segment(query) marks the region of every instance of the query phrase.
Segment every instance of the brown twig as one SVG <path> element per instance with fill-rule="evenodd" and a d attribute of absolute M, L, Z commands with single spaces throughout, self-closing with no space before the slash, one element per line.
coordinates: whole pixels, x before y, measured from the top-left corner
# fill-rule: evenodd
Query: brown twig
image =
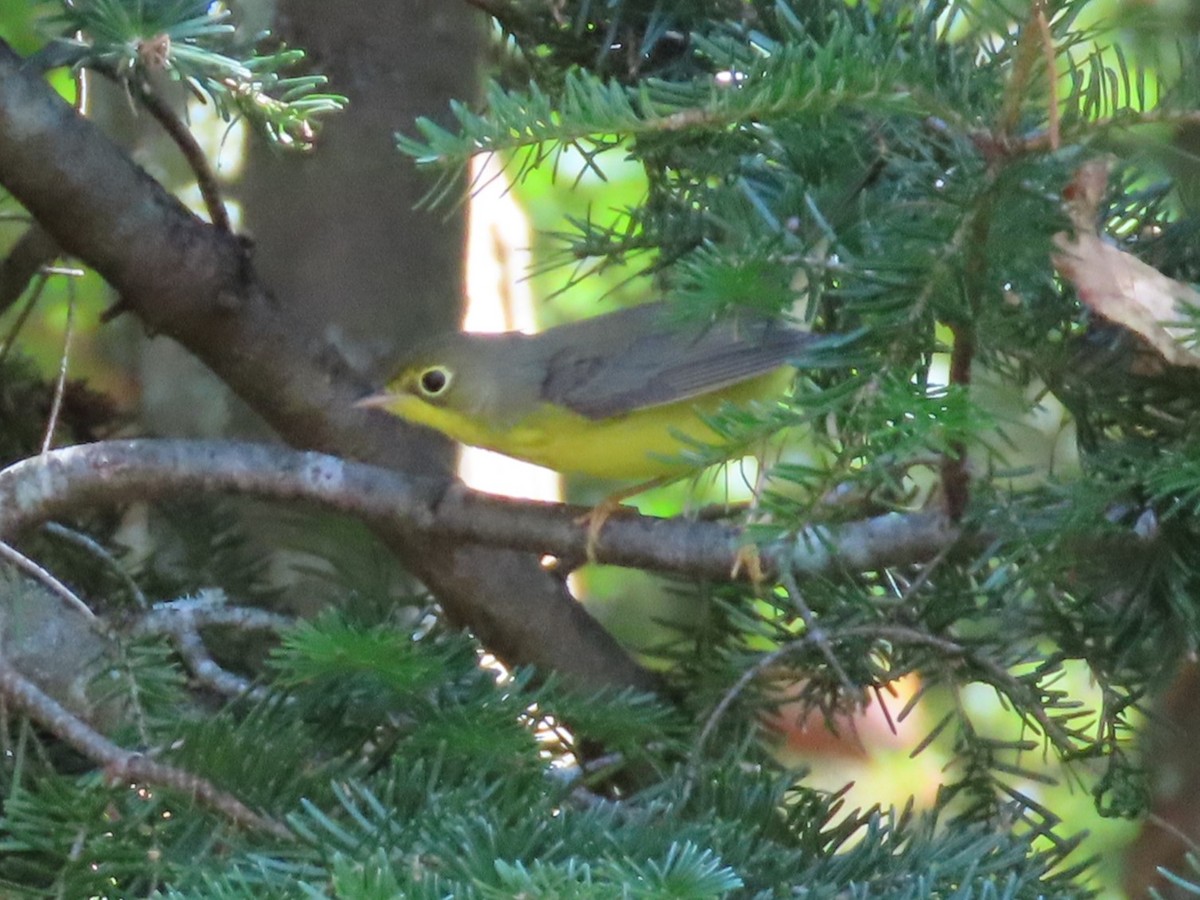
<path fill-rule="evenodd" d="M 1049 22 L 1046 15 L 1045 0 L 1035 0 L 1033 7 L 1033 23 L 1037 31 L 1046 68 L 1047 94 L 1047 133 L 1051 150 L 1058 150 L 1061 146 L 1060 123 L 1060 114 L 1058 100 L 1058 74 L 1056 70 L 1056 52 Z"/>
<path fill-rule="evenodd" d="M 796 641 L 787 644 L 763 656 L 753 665 L 743 671 L 737 680 L 725 693 L 709 715 L 695 741 L 688 763 L 688 769 L 678 803 L 680 807 L 686 806 L 698 773 L 700 756 L 709 739 L 734 702 L 752 682 L 783 659 L 798 652 L 813 642 L 813 635 L 809 632 Z"/>
<path fill-rule="evenodd" d="M 832 670 L 848 693 L 853 694 L 858 688 L 850 678 L 833 651 L 828 633 L 816 621 L 816 617 L 804 599 L 802 592 L 792 572 L 785 568 L 779 574 L 782 583 L 805 626 L 805 634 L 824 657 Z"/>
<path fill-rule="evenodd" d="M 229 697 L 246 697 L 252 700 L 262 699 L 268 694 L 248 680 L 228 671 L 213 660 L 200 634 L 200 627 L 216 625 L 280 632 L 294 626 L 295 620 L 262 610 L 225 606 L 223 593 L 214 598 L 202 596 L 156 605 L 152 611 L 139 619 L 133 629 L 134 634 L 163 634 L 170 638 L 178 653 L 196 680 L 218 693 Z"/>
<path fill-rule="evenodd" d="M 139 78 L 133 82 L 137 98 L 177 146 L 194 175 L 211 223 L 217 228 L 226 232 L 231 231 L 231 224 L 222 197 L 218 181 L 203 150 L 191 132 L 180 120 L 170 106 L 155 92 L 150 84 Z"/>
<path fill-rule="evenodd" d="M 71 279 L 67 281 L 68 289 L 68 305 L 66 321 L 64 329 L 63 345 L 59 362 L 59 370 L 54 389 L 51 406 L 41 448 L 42 454 L 49 451 L 57 425 L 62 406 L 69 366 L 70 349 L 74 333 L 74 322 L 76 302 L 75 281 Z"/>
<path fill-rule="evenodd" d="M 83 600 L 62 582 L 47 570 L 5 542 L 0 541 L 0 558 L 19 569 L 40 583 L 71 607 L 85 616 L 88 621 L 94 624 L 99 622 L 98 618 Z"/>
<path fill-rule="evenodd" d="M 1029 18 L 1019 32 L 1011 67 L 1011 75 L 1005 89 L 1003 106 L 997 117 L 996 130 L 999 135 L 1009 135 L 1020 119 L 1021 108 L 1029 93 L 1029 87 L 1033 79 L 1033 70 L 1041 51 L 1041 35 L 1037 25 L 1037 14 L 1043 0 L 1033 0 Z"/>
<path fill-rule="evenodd" d="M 177 767 L 156 762 L 145 755 L 121 748 L 57 702 L 11 666 L 5 659 L 0 658 L 0 692 L 10 703 L 92 761 L 102 766 L 112 781 L 136 781 L 172 789 L 225 816 L 237 825 L 266 833 L 284 840 L 293 840 L 291 832 L 281 824 L 252 810 L 230 793 L 222 790 L 209 781 Z"/>
<path fill-rule="evenodd" d="M 147 609 L 149 605 L 142 590 L 121 563 L 102 545 L 88 535 L 55 522 L 47 522 L 42 529 L 48 533 L 82 548 L 109 566 L 125 586 L 133 601 L 142 609 Z"/>
<path fill-rule="evenodd" d="M 1072 743 L 1071 737 L 1052 719 L 1040 705 L 1031 700 L 1027 685 L 994 660 L 976 653 L 956 641 L 903 626 L 886 625 L 877 627 L 864 626 L 863 631 L 872 632 L 877 638 L 908 644 L 918 644 L 930 647 L 945 655 L 964 659 L 984 671 L 993 687 L 1002 688 L 1009 695 L 1025 701 L 1029 713 L 1041 728 L 1043 734 L 1061 748 L 1069 748 Z"/>
<path fill-rule="evenodd" d="M 221 194 L 219 183 L 205 153 L 194 136 L 167 102 L 159 95 L 145 78 L 137 74 L 132 78 L 121 75 L 113 67 L 93 62 L 89 67 L 123 88 L 131 89 L 136 98 L 177 147 L 194 175 L 212 225 L 224 232 L 231 232 L 231 224 Z"/>
<path fill-rule="evenodd" d="M 219 694 L 233 698 L 244 697 L 251 700 L 261 700 L 268 696 L 268 692 L 254 685 L 250 680 L 237 675 L 220 666 L 210 655 L 198 630 L 180 621 L 167 634 L 176 650 L 194 679 Z"/>

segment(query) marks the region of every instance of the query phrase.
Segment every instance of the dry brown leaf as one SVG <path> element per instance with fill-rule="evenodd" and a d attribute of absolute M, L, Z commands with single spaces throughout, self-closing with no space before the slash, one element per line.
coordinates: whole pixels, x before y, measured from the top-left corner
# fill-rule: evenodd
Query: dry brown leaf
<path fill-rule="evenodd" d="M 1075 226 L 1075 233 L 1059 232 L 1053 239 L 1060 252 L 1052 256 L 1053 263 L 1060 274 L 1074 285 L 1081 302 L 1105 319 L 1128 328 L 1143 338 L 1168 364 L 1200 368 L 1200 352 L 1195 343 L 1195 327 L 1187 324 L 1188 319 L 1200 315 L 1200 293 L 1187 284 L 1172 279 L 1106 241 L 1095 230 L 1098 207 L 1108 180 L 1108 162 L 1091 162 L 1081 168 L 1066 193 L 1069 214 Z"/>

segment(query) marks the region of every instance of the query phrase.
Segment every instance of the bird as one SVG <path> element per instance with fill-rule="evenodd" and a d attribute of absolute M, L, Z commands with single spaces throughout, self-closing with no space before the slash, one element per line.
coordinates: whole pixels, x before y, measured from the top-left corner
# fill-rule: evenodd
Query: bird
<path fill-rule="evenodd" d="M 742 313 L 706 322 L 687 321 L 669 301 L 657 301 L 555 327 L 539 333 L 446 333 L 418 345 L 401 362 L 382 390 L 360 400 L 358 406 L 380 408 L 405 420 L 434 429 L 461 443 L 486 448 L 560 472 L 621 481 L 662 481 L 687 474 L 697 466 L 684 452 L 710 446 L 731 459 L 745 448 L 712 428 L 711 417 L 726 408 L 779 401 L 795 380 L 795 362 L 820 339 L 815 335 L 759 313 Z"/>

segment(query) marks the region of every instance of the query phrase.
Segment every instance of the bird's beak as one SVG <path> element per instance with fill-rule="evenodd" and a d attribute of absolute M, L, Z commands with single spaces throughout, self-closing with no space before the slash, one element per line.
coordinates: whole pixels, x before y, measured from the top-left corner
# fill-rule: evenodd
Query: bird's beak
<path fill-rule="evenodd" d="M 352 407 L 359 408 L 377 408 L 386 406 L 395 396 L 391 393 L 384 391 L 368 395 L 354 402 Z"/>

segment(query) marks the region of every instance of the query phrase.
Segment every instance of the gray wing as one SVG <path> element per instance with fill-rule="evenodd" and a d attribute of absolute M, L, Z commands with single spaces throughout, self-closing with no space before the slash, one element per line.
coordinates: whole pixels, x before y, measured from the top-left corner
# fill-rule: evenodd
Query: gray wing
<path fill-rule="evenodd" d="M 690 399 L 765 374 L 795 359 L 816 337 L 767 319 L 745 318 L 684 330 L 666 329 L 656 304 L 638 309 L 639 316 L 633 316 L 618 329 L 611 328 L 589 335 L 584 333 L 548 360 L 546 379 L 542 386 L 543 399 L 569 408 L 587 418 L 600 419 Z"/>

